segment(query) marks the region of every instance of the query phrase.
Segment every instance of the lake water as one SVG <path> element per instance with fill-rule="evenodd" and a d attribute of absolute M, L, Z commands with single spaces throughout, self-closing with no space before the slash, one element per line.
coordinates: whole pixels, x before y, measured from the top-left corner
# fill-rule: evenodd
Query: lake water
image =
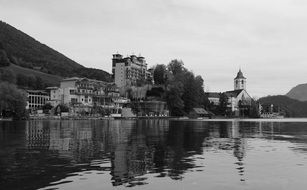
<path fill-rule="evenodd" d="M 88 190 L 117 189 L 173 189 L 177 190 L 186 189 L 190 190 L 197 189 L 253 189 L 257 190 L 262 189 L 276 190 L 283 189 L 307 189 L 307 122 L 293 120 L 289 122 L 256 121 L 181 121 L 159 120 L 114 120 L 92 121 L 46 121 L 0 122 L 0 189 L 42 189 L 46 190 L 61 189 L 69 190 L 84 189 Z"/>

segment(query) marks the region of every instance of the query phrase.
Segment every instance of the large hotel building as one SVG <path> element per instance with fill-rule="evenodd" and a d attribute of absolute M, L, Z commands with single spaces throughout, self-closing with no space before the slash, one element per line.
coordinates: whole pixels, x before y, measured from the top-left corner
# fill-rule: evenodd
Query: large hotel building
<path fill-rule="evenodd" d="M 124 57 L 120 54 L 113 54 L 112 65 L 112 72 L 115 83 L 119 88 L 129 86 L 136 86 L 138 81 L 142 81 L 151 80 L 152 77 L 150 72 L 147 71 L 147 64 L 144 57 L 132 55 L 127 57 Z"/>

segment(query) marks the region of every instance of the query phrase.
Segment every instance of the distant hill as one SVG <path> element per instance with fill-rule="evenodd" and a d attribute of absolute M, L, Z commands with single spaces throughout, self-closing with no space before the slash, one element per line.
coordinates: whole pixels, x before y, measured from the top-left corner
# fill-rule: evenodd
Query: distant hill
<path fill-rule="evenodd" d="M 111 75 L 103 70 L 87 68 L 66 57 L 66 56 L 47 46 L 39 42 L 30 36 L 4 22 L 0 21 L 0 48 L 4 49 L 10 62 L 11 63 L 23 67 L 30 69 L 29 72 L 33 72 L 38 71 L 48 74 L 54 75 L 62 77 L 70 77 L 74 76 L 83 77 L 90 77 L 94 79 L 107 81 L 111 81 L 112 79 Z"/>
<path fill-rule="evenodd" d="M 280 107 L 281 109 L 285 111 L 288 117 L 307 117 L 307 101 L 301 101 L 289 98 L 289 97 L 283 95 L 280 95 L 276 96 L 269 96 L 258 99 L 261 104 L 273 104 Z"/>
<path fill-rule="evenodd" d="M 302 101 L 307 101 L 307 82 L 306 84 L 302 84 L 298 85 L 290 90 L 286 95 L 287 96 L 293 99 L 299 100 Z"/>

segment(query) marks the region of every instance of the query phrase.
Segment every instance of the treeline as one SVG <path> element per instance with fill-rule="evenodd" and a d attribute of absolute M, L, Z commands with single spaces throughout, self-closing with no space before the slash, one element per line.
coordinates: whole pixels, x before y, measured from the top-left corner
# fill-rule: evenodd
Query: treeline
<path fill-rule="evenodd" d="M 278 107 L 283 111 L 284 111 L 287 117 L 307 117 L 307 101 L 299 101 L 288 97 L 283 95 L 280 95 L 276 96 L 270 96 L 264 97 L 259 99 L 259 102 L 264 105 L 268 105 L 273 104 L 273 105 Z"/>
<path fill-rule="evenodd" d="M 166 101 L 171 115 L 176 116 L 180 116 L 187 115 L 193 108 L 198 107 L 204 107 L 208 104 L 208 100 L 205 95 L 204 88 L 204 79 L 200 76 L 195 76 L 193 72 L 184 67 L 184 63 L 179 60 L 173 60 L 167 65 L 161 64 L 155 65 L 153 75 L 155 84 L 162 86 L 159 88 L 154 88 L 146 94 L 149 95 L 158 96 Z"/>
<path fill-rule="evenodd" d="M 32 75 L 26 75 L 18 73 L 17 76 L 14 72 L 7 68 L 0 68 L 0 82 L 8 82 L 17 86 L 24 89 L 37 90 L 45 89 L 46 87 L 51 86 L 50 84 L 43 81 L 41 77 Z"/>

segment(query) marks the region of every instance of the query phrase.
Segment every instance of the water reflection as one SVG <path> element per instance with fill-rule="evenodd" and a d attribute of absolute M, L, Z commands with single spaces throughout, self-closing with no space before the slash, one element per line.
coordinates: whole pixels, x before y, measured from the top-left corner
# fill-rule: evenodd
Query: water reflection
<path fill-rule="evenodd" d="M 226 122 L 217 122 L 153 120 L 131 120 L 107 121 L 39 121 L 17 122 L 0 122 L 0 185 L 5 189 L 34 189 L 74 182 L 68 179 L 72 176 L 80 176 L 80 179 L 87 180 L 81 173 L 96 171 L 101 175 L 111 175 L 110 181 L 104 183 L 110 183 L 114 186 L 121 186 L 132 187 L 138 185 L 145 185 L 149 183 L 148 174 L 153 174 L 157 178 L 163 178 L 167 177 L 174 180 L 183 180 L 186 173 L 195 172 L 206 172 L 206 159 L 213 153 L 224 153 L 234 158 L 233 167 L 242 182 L 247 180 L 245 164 L 248 150 L 256 147 L 249 147 L 250 139 L 262 139 L 272 141 L 285 141 L 294 143 L 292 150 L 300 153 L 306 152 L 307 132 L 306 123 L 241 122 L 237 121 Z"/>

